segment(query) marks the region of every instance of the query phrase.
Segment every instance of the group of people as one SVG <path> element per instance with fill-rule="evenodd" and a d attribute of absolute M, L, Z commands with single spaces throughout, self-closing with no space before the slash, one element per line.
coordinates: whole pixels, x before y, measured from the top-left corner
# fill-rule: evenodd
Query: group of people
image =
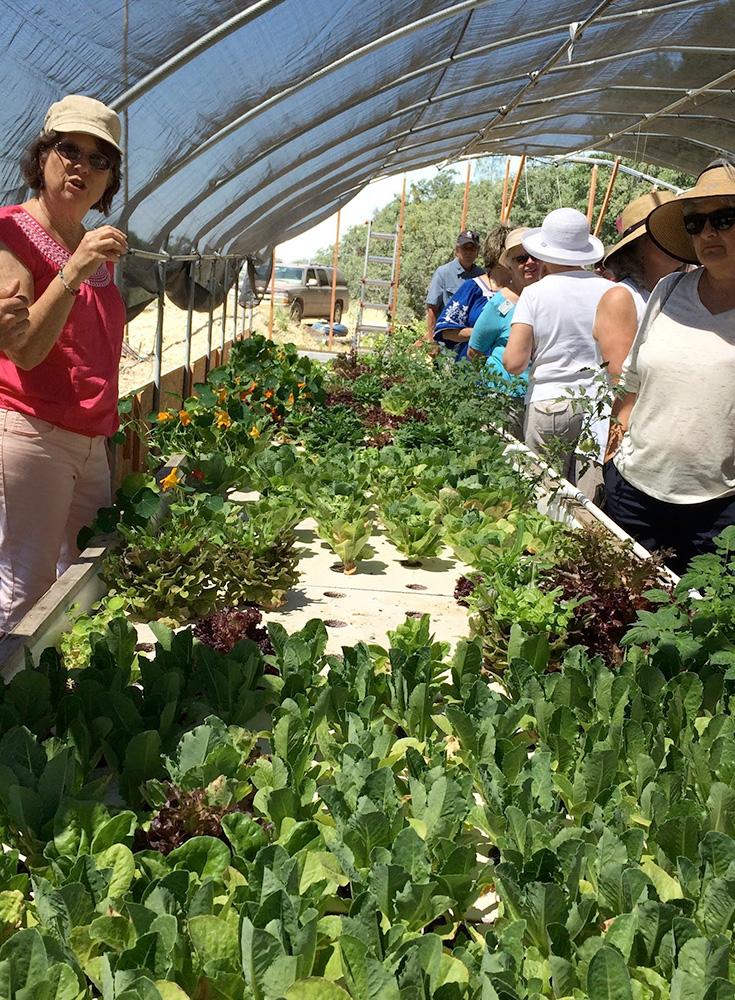
<path fill-rule="evenodd" d="M 606 253 L 582 214 L 568 207 L 550 212 L 540 228 L 495 228 L 484 244 L 484 268 L 477 264 L 480 236 L 470 229 L 458 234 L 454 259 L 436 270 L 427 297 L 427 335 L 458 358 L 485 359 L 486 370 L 508 397 L 509 429 L 540 453 L 552 438 L 564 442 L 564 474 L 573 479 L 582 418 L 576 400 L 593 389 L 602 366 L 621 393 L 614 406 L 603 468 L 607 509 L 615 520 L 648 548 L 673 550 L 670 565 L 681 570 L 692 555 L 710 549 L 713 537 L 735 519 L 735 169 L 724 162 L 707 167 L 693 188 L 676 197 L 655 192 L 638 199 L 623 212 L 621 236 Z M 126 234 L 108 224 L 87 231 L 83 221 L 92 208 L 106 215 L 121 181 L 120 121 L 115 111 L 89 97 L 70 95 L 50 106 L 40 133 L 23 153 L 21 167 L 31 195 L 25 203 L 0 208 L 0 634 L 12 629 L 77 555 L 77 533 L 111 499 L 107 441 L 118 427 L 118 372 L 125 318 L 124 303 L 113 281 L 114 266 L 127 251 Z M 614 282 L 589 268 L 602 260 Z"/>
<path fill-rule="evenodd" d="M 712 550 L 714 537 L 735 521 L 735 167 L 719 160 L 704 170 L 693 187 L 676 196 L 657 190 L 633 200 L 621 214 L 619 238 L 608 250 L 590 231 L 586 217 L 572 207 L 550 211 L 539 228 L 495 228 L 484 242 L 484 269 L 477 264 L 481 237 L 472 229 L 461 232 L 456 242 L 455 259 L 437 270 L 427 293 L 427 336 L 459 360 L 485 358 L 485 371 L 507 382 L 509 430 L 537 454 L 554 447 L 565 477 L 575 483 L 578 447 L 590 402 L 599 399 L 602 380 L 615 391 L 611 413 L 598 417 L 595 429 L 600 436 L 599 472 L 607 514 L 648 549 L 665 551 L 669 566 L 681 573 L 693 555 Z M 522 391 L 525 405 L 520 411 L 516 401 Z M 607 277 L 593 268 L 602 264 Z"/>

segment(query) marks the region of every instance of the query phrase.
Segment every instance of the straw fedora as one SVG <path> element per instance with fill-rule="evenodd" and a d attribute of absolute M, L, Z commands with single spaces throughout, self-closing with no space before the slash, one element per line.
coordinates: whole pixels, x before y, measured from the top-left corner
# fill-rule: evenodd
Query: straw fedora
<path fill-rule="evenodd" d="M 511 231 L 506 238 L 503 251 L 499 259 L 499 263 L 507 268 L 510 263 L 509 255 L 511 250 L 521 247 L 524 236 L 530 231 L 529 227 L 520 227 Z"/>
<path fill-rule="evenodd" d="M 646 234 L 645 223 L 650 213 L 659 206 L 674 200 L 675 196 L 671 192 L 655 190 L 638 197 L 627 205 L 622 211 L 620 228 L 621 236 L 607 251 L 604 260 L 605 265 L 618 251 Z"/>
<path fill-rule="evenodd" d="M 549 213 L 545 218 L 541 227 L 529 230 L 522 240 L 523 248 L 537 260 L 554 264 L 575 266 L 595 263 L 602 259 L 605 253 L 602 241 L 590 234 L 589 224 L 585 215 L 573 208 L 559 208 Z"/>
<path fill-rule="evenodd" d="M 646 229 L 653 242 L 671 256 L 687 263 L 696 264 L 700 263 L 696 255 L 692 238 L 685 230 L 683 219 L 688 200 L 726 196 L 735 200 L 735 166 L 719 160 L 710 165 L 699 175 L 695 186 L 682 192 L 673 200 L 654 209 L 646 221 Z"/>

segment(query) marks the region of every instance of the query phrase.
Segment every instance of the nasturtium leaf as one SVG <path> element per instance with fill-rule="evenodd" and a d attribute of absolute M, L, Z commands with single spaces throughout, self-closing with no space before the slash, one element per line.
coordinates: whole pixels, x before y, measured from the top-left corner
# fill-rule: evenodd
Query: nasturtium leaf
<path fill-rule="evenodd" d="M 633 1000 L 633 994 L 629 972 L 624 958 L 617 949 L 609 946 L 602 946 L 590 960 L 587 973 L 587 992 L 590 1000 Z"/>

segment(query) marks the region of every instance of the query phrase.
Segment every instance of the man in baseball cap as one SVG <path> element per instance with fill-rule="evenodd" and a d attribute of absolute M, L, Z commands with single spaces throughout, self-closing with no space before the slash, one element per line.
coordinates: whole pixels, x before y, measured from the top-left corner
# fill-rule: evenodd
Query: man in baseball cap
<path fill-rule="evenodd" d="M 432 343 L 436 320 L 449 300 L 465 280 L 476 277 L 484 273 L 482 268 L 475 263 L 480 249 L 480 235 L 476 231 L 467 229 L 460 232 L 455 243 L 455 255 L 453 259 L 437 268 L 432 276 L 426 298 L 426 339 Z"/>

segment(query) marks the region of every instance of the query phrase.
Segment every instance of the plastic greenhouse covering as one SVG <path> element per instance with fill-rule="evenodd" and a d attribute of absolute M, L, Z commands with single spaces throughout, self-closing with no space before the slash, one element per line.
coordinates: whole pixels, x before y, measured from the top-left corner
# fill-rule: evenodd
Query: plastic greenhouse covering
<path fill-rule="evenodd" d="M 643 4 L 638 0 L 535 0 L 531 3 L 510 0 L 262 0 L 248 4 L 231 0 L 65 0 L 24 4 L 0 1 L 4 92 L 0 185 L 4 204 L 25 198 L 18 166 L 21 149 L 38 130 L 46 107 L 67 92 L 85 93 L 105 101 L 123 114 L 126 177 L 110 220 L 128 231 L 131 246 L 172 254 L 217 252 L 265 260 L 279 244 L 329 216 L 375 177 L 485 154 L 559 155 L 596 149 L 697 173 L 711 159 L 735 153 L 734 81 L 735 77 L 735 0 L 683 0 Z M 156 291 L 156 264 L 138 259 L 127 262 L 125 279 L 129 305 L 148 301 Z M 166 288 L 174 299 L 185 297 L 187 261 L 166 267 Z M 206 289 L 199 286 L 195 306 L 203 309 Z M 217 262 L 215 279 L 221 288 L 223 265 Z M 205 287 L 210 279 L 202 268 L 199 282 Z"/>

